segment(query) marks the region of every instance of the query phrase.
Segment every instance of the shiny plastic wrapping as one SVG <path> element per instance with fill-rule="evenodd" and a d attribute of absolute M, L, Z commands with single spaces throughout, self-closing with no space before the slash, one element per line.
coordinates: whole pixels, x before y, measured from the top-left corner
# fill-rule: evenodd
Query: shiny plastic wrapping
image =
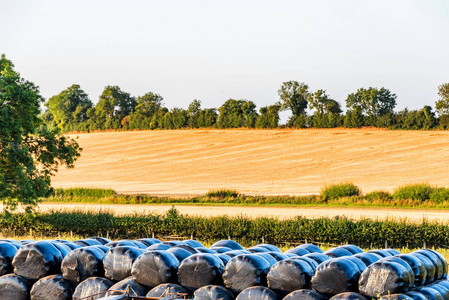
<path fill-rule="evenodd" d="M 106 291 L 115 284 L 112 281 L 106 278 L 100 277 L 90 277 L 79 284 L 76 288 L 73 294 L 73 300 L 78 300 L 83 298 L 89 296 L 101 293 Z M 105 296 L 103 295 L 99 295 L 92 298 L 92 300 L 98 299 Z"/>
<path fill-rule="evenodd" d="M 30 292 L 32 287 L 32 283 L 25 278 L 14 274 L 8 274 L 0 277 L 0 300 L 29 300 Z"/>
<path fill-rule="evenodd" d="M 0 242 L 0 276 L 11 273 L 13 272 L 12 261 L 17 251 L 17 249 L 13 244 L 6 242 Z"/>
<path fill-rule="evenodd" d="M 104 276 L 103 259 L 105 255 L 104 251 L 94 246 L 90 246 L 88 247 L 84 247 L 73 250 L 64 258 L 61 264 L 61 270 L 63 278 L 67 280 L 72 286 L 76 286 L 81 282 L 90 277 L 99 277 Z"/>
<path fill-rule="evenodd" d="M 237 297 L 236 296 L 236 300 L 256 300 L 254 299 L 261 300 L 275 300 L 279 299 L 278 295 L 273 291 L 269 288 L 260 286 L 255 286 L 257 287 L 251 287 L 246 289 L 239 293 Z"/>
<path fill-rule="evenodd" d="M 72 289 L 70 285 L 61 275 L 57 274 L 58 275 L 51 275 L 40 279 L 33 285 L 30 293 L 31 297 L 31 300 L 45 300 L 49 299 L 56 300 L 68 300 L 72 299 Z"/>
<path fill-rule="evenodd" d="M 144 251 L 141 249 L 135 247 L 125 246 L 117 246 L 119 247 L 112 248 L 106 253 L 103 259 L 103 264 L 105 272 L 105 277 L 113 281 L 119 281 L 125 279 L 131 275 L 131 270 L 133 263 Z"/>
<path fill-rule="evenodd" d="M 146 297 L 161 297 L 165 292 L 166 294 L 167 290 L 171 293 L 184 293 L 188 294 L 188 291 L 183 287 L 177 284 L 169 283 L 164 283 L 166 284 L 161 284 L 157 286 L 152 289 L 147 293 Z"/>
<path fill-rule="evenodd" d="M 282 299 L 285 300 L 327 300 L 328 298 L 322 294 L 318 292 L 311 290 L 305 289 L 301 289 L 303 290 L 299 290 L 292 292 Z"/>
<path fill-rule="evenodd" d="M 166 283 L 177 283 L 177 276 L 178 268 L 180 264 L 175 255 L 166 251 L 157 250 L 153 251 L 149 251 L 142 254 L 135 260 L 132 266 L 131 273 L 135 281 L 145 286 L 154 287 Z"/>
<path fill-rule="evenodd" d="M 346 293 L 341 293 L 333 296 L 333 297 L 330 298 L 330 300 L 368 300 L 367 298 L 359 293 L 353 292 L 344 292 Z"/>
<path fill-rule="evenodd" d="M 222 275 L 224 271 L 224 265 L 221 259 L 214 254 L 202 253 L 194 254 L 185 259 L 180 265 L 178 269 L 178 280 L 180 284 L 190 291 L 193 291 L 207 285 L 218 285 L 222 284 Z"/>
<path fill-rule="evenodd" d="M 267 279 L 268 287 L 280 295 L 284 296 L 293 291 L 301 289 L 306 289 L 310 288 L 310 283 L 311 279 L 314 274 L 314 270 L 310 266 L 309 264 L 304 261 L 298 260 L 289 259 L 278 262 L 274 265 L 270 270 L 267 275 Z"/>
<path fill-rule="evenodd" d="M 233 294 L 228 290 L 222 286 L 212 285 L 208 285 L 198 289 L 194 292 L 193 300 L 233 300 L 234 298 Z"/>

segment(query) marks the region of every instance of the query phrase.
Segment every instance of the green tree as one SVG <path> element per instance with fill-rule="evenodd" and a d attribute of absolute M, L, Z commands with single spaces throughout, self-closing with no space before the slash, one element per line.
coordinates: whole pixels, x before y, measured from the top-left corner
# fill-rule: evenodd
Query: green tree
<path fill-rule="evenodd" d="M 279 118 L 280 106 L 276 104 L 271 106 L 261 107 L 259 111 L 261 113 L 260 114 L 256 122 L 256 128 L 277 128 L 278 126 L 279 121 L 280 117 Z"/>
<path fill-rule="evenodd" d="M 135 98 L 128 93 L 123 91 L 117 86 L 107 86 L 104 90 L 100 97 L 98 102 L 95 108 L 97 123 L 101 129 L 119 129 L 121 126 L 122 119 L 131 114 L 135 110 L 136 102 Z"/>
<path fill-rule="evenodd" d="M 135 110 L 127 119 L 127 117 L 123 120 L 126 124 L 127 128 L 132 129 L 150 129 L 153 119 L 157 116 L 159 111 L 163 106 L 163 97 L 157 94 L 149 92 L 144 95 L 137 97 Z"/>
<path fill-rule="evenodd" d="M 376 119 L 381 116 L 389 113 L 393 113 L 393 109 L 395 108 L 396 104 L 396 100 L 397 96 L 389 91 L 389 90 L 382 87 L 381 89 L 371 87 L 367 89 L 361 88 L 355 93 L 349 94 L 347 98 L 346 103 L 347 108 L 354 111 L 357 109 L 366 119 L 365 124 L 375 126 Z"/>
<path fill-rule="evenodd" d="M 436 110 L 439 116 L 439 120 L 440 126 L 441 128 L 445 129 L 449 128 L 449 83 L 444 83 L 438 87 L 438 94 L 441 98 L 435 103 L 436 105 Z"/>
<path fill-rule="evenodd" d="M 309 97 L 308 86 L 304 83 L 300 83 L 296 81 L 283 82 L 283 83 L 278 91 L 278 94 L 280 98 L 280 105 L 283 111 L 289 109 L 292 111 L 292 115 L 289 120 L 287 125 L 290 126 L 301 127 L 305 127 L 305 111 L 307 107 L 308 102 L 307 101 L 308 95 Z"/>
<path fill-rule="evenodd" d="M 309 108 L 315 111 L 311 119 L 311 123 L 312 127 L 319 128 L 327 128 L 336 127 L 341 125 L 341 119 L 340 115 L 342 112 L 340 105 L 338 102 L 332 99 L 327 95 L 325 90 L 318 90 L 314 93 L 309 94 L 307 100 L 309 104 Z"/>
<path fill-rule="evenodd" d="M 62 129 L 63 131 L 76 130 L 80 123 L 85 122 L 87 118 L 87 110 L 91 108 L 93 105 L 87 94 L 81 89 L 79 85 L 74 84 L 57 95 L 50 98 L 47 103 L 48 109 L 52 116 L 56 126 Z"/>
<path fill-rule="evenodd" d="M 217 124 L 219 128 L 234 128 L 243 127 L 254 128 L 257 118 L 256 105 L 251 101 L 246 100 L 242 100 L 228 99 L 219 109 L 219 116 Z"/>
<path fill-rule="evenodd" d="M 188 124 L 190 128 L 199 128 L 199 119 L 201 111 L 201 101 L 196 99 L 194 99 L 189 105 L 188 110 L 187 108 L 188 116 Z"/>
<path fill-rule="evenodd" d="M 43 125 L 43 121 L 39 118 L 40 106 L 43 100 L 39 93 L 39 88 L 32 83 L 21 78 L 19 74 L 13 70 L 13 64 L 2 55 L 0 61 L 0 187 L 0 198 L 7 209 L 14 209 L 19 205 L 23 205 L 28 212 L 35 206 L 39 197 L 46 196 L 52 191 L 51 184 L 51 177 L 56 172 L 59 165 L 64 164 L 69 168 L 73 167 L 75 160 L 81 155 L 79 145 L 73 140 L 59 134 L 59 129 L 55 128 L 51 130 Z"/>

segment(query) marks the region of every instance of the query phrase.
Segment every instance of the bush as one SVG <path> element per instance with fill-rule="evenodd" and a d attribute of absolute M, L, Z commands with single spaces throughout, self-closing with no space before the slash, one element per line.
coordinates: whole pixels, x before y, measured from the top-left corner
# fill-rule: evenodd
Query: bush
<path fill-rule="evenodd" d="M 206 197 L 223 199 L 225 198 L 229 198 L 238 197 L 239 195 L 238 191 L 234 190 L 226 189 L 221 189 L 217 190 L 212 190 L 205 194 Z"/>
<path fill-rule="evenodd" d="M 447 188 L 439 187 L 441 188 L 434 188 L 430 196 L 430 200 L 434 201 L 438 203 L 444 202 L 449 200 L 449 189 Z"/>
<path fill-rule="evenodd" d="M 111 196 L 117 194 L 115 190 L 110 189 L 90 188 L 70 188 L 66 189 L 58 188 L 59 189 L 55 189 L 55 197 L 93 197 L 98 198 Z"/>
<path fill-rule="evenodd" d="M 388 192 L 382 191 L 374 191 L 365 195 L 365 199 L 372 201 L 379 200 L 391 200 L 393 199 L 392 195 Z"/>
<path fill-rule="evenodd" d="M 394 190 L 393 197 L 395 199 L 399 199 L 404 200 L 408 199 L 413 200 L 418 200 L 422 201 L 429 200 L 431 195 L 433 191 L 433 189 L 429 184 L 425 183 L 420 183 L 422 184 L 411 184 L 402 186 Z"/>
<path fill-rule="evenodd" d="M 339 184 L 336 184 L 328 186 L 324 187 L 326 188 L 321 189 L 321 198 L 326 201 L 330 200 L 331 199 L 337 199 L 342 197 L 359 196 L 361 192 L 359 188 L 352 183 L 343 183 Z"/>

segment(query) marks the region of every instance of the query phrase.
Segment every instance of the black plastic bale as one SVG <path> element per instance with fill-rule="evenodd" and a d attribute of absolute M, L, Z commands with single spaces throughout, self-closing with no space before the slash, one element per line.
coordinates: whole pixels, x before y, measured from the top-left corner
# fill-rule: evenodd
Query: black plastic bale
<path fill-rule="evenodd" d="M 379 261 L 383 262 L 386 261 L 394 262 L 400 264 L 405 268 L 406 268 L 410 275 L 410 277 L 412 281 L 412 286 L 413 286 L 415 281 L 415 277 L 414 272 L 410 265 L 404 260 L 394 256 L 390 257 L 383 258 Z"/>
<path fill-rule="evenodd" d="M 7 274 L 14 272 L 13 271 L 12 261 L 17 251 L 16 247 L 10 243 L 6 242 L 0 242 L 0 276 Z"/>
<path fill-rule="evenodd" d="M 429 300 L 445 300 L 441 294 L 435 289 L 430 287 L 424 286 L 426 287 L 418 287 L 413 290 L 416 291 L 422 294 Z"/>
<path fill-rule="evenodd" d="M 166 252 L 168 252 L 172 254 L 177 258 L 179 262 L 181 262 L 192 254 L 188 251 L 184 249 L 177 247 L 173 247 L 171 248 L 166 250 Z"/>
<path fill-rule="evenodd" d="M 108 291 L 109 288 L 115 284 L 112 281 L 106 278 L 100 277 L 90 277 L 79 284 L 76 288 L 73 294 L 73 300 L 78 300 L 90 296 Z M 92 300 L 99 299 L 105 295 L 104 294 L 93 297 Z"/>
<path fill-rule="evenodd" d="M 234 298 L 233 294 L 228 290 L 222 286 L 214 285 L 208 285 L 200 288 L 195 291 L 194 294 L 193 299 L 196 300 L 233 300 Z"/>
<path fill-rule="evenodd" d="M 290 249 L 285 252 L 285 254 L 291 254 L 295 255 L 300 256 L 306 255 L 312 253 L 307 250 L 302 248 L 296 247 L 291 249 Z"/>
<path fill-rule="evenodd" d="M 443 299 L 449 299 L 449 289 L 442 285 L 436 283 L 432 283 L 426 286 L 432 288 L 436 290 L 442 295 Z"/>
<path fill-rule="evenodd" d="M 337 248 L 332 248 L 324 252 L 324 254 L 332 258 L 343 257 L 348 256 L 352 256 L 353 254 L 348 250 L 344 248 L 340 247 L 335 247 Z"/>
<path fill-rule="evenodd" d="M 412 300 L 414 299 L 405 294 L 389 294 L 391 295 L 386 295 L 381 297 L 380 300 Z"/>
<path fill-rule="evenodd" d="M 348 244 L 340 246 L 337 248 L 343 248 L 347 250 L 353 254 L 364 253 L 364 251 L 359 247 L 351 244 Z"/>
<path fill-rule="evenodd" d="M 106 244 L 104 245 L 110 248 L 121 247 L 123 246 L 136 247 L 138 248 L 134 242 L 130 240 L 121 240 L 117 241 L 113 241 Z"/>
<path fill-rule="evenodd" d="M 224 285 L 234 293 L 239 293 L 245 289 L 252 286 L 260 286 L 258 285 L 266 286 L 267 282 L 267 278 L 266 277 L 271 266 L 267 260 L 260 256 L 255 254 L 237 255 L 231 259 L 226 266 L 223 275 Z"/>
<path fill-rule="evenodd" d="M 61 253 L 52 243 L 45 241 L 40 241 L 38 242 L 30 243 L 21 247 L 17 252 L 12 262 L 15 274 L 25 277 L 30 280 L 34 281 L 49 275 L 60 273 L 60 267 L 63 257 Z"/>
<path fill-rule="evenodd" d="M 262 300 L 275 300 L 279 299 L 279 298 L 275 292 L 270 289 L 266 287 L 258 286 L 254 287 L 250 287 L 244 290 L 240 293 L 238 295 L 235 300 L 255 300 L 253 299 Z"/>
<path fill-rule="evenodd" d="M 131 276 L 131 271 L 134 261 L 145 251 L 136 247 L 122 246 L 118 246 L 120 247 L 111 248 L 105 255 L 103 259 L 103 264 L 105 272 L 105 277 L 113 281 L 119 281 Z"/>
<path fill-rule="evenodd" d="M 32 287 L 32 283 L 25 278 L 14 274 L 8 274 L 0 277 L 0 300 L 25 300 L 29 299 L 30 291 Z"/>
<path fill-rule="evenodd" d="M 360 277 L 359 286 L 360 293 L 369 297 L 377 298 L 377 295 L 383 296 L 389 293 L 405 293 L 412 287 L 413 281 L 408 270 L 403 266 L 395 262 L 383 261 L 379 261 L 367 267 Z"/>
<path fill-rule="evenodd" d="M 282 253 L 282 252 L 277 246 L 270 244 L 259 244 L 254 247 L 261 247 L 265 248 L 269 250 L 269 252 L 273 252 Z"/>
<path fill-rule="evenodd" d="M 318 264 L 320 264 L 325 261 L 331 259 L 331 258 L 326 255 L 322 253 L 317 253 L 315 252 L 302 256 L 308 258 L 315 260 Z"/>
<path fill-rule="evenodd" d="M 90 277 L 100 277 L 104 276 L 103 258 L 105 257 L 105 252 L 101 249 L 94 246 L 89 246 L 76 249 L 70 252 L 63 260 L 61 264 L 61 270 L 63 278 L 67 280 L 72 286 L 76 286 L 76 285 Z"/>
<path fill-rule="evenodd" d="M 224 271 L 224 265 L 221 259 L 215 255 L 206 253 L 197 253 L 199 254 L 194 254 L 185 259 L 180 265 L 178 269 L 178 280 L 180 284 L 190 291 L 193 291 L 207 285 L 218 285 L 222 284 L 222 275 Z"/>
<path fill-rule="evenodd" d="M 147 247 L 157 243 L 161 243 L 161 241 L 157 239 L 153 238 L 142 238 L 137 240 L 138 241 L 146 245 Z"/>
<path fill-rule="evenodd" d="M 23 244 L 21 242 L 14 240 L 5 239 L 1 239 L 0 242 L 6 242 L 11 244 L 17 248 L 18 250 Z"/>
<path fill-rule="evenodd" d="M 318 292 L 311 290 L 305 289 L 301 289 L 303 290 L 299 290 L 292 292 L 282 299 L 285 300 L 327 300 L 328 298 L 322 294 Z"/>
<path fill-rule="evenodd" d="M 272 252 L 271 252 L 266 253 L 272 256 L 272 257 L 278 261 L 280 261 L 288 258 L 288 256 L 282 253 Z"/>
<path fill-rule="evenodd" d="M 131 274 L 136 282 L 149 287 L 154 287 L 166 283 L 177 283 L 177 272 L 180 264 L 175 255 L 166 251 L 157 250 L 155 251 L 149 251 L 142 254 L 135 260 L 132 266 Z"/>
<path fill-rule="evenodd" d="M 220 258 L 222 261 L 225 267 L 229 261 L 231 258 L 231 257 L 223 253 L 221 254 L 216 254 L 216 256 Z"/>
<path fill-rule="evenodd" d="M 68 300 L 72 299 L 72 289 L 70 285 L 61 275 L 57 274 L 58 275 L 52 275 L 39 279 L 33 286 L 31 290 L 31 300 L 45 300 L 49 299 L 56 300 Z"/>
<path fill-rule="evenodd" d="M 311 279 L 314 274 L 314 270 L 310 266 L 309 264 L 304 261 L 288 259 L 286 260 L 280 261 L 273 266 L 272 266 L 267 275 L 267 279 L 268 287 L 277 293 L 284 296 L 293 291 L 301 289 L 306 289 L 310 288 L 310 283 Z"/>
<path fill-rule="evenodd" d="M 388 251 L 383 249 L 377 249 L 373 250 L 370 250 L 365 253 L 373 253 L 381 257 L 385 257 L 392 256 L 394 255 L 392 254 Z"/>
<path fill-rule="evenodd" d="M 230 251 L 223 253 L 229 256 L 232 257 L 243 254 L 252 254 L 248 251 L 244 250 L 234 250 Z"/>
<path fill-rule="evenodd" d="M 368 300 L 367 298 L 359 293 L 353 292 L 344 292 L 346 293 L 341 293 L 333 296 L 333 297 L 330 298 L 330 300 Z"/>
<path fill-rule="evenodd" d="M 79 240 L 73 241 L 74 244 L 77 244 L 83 247 L 86 246 L 103 245 L 103 243 L 94 239 L 81 239 Z"/>
<path fill-rule="evenodd" d="M 361 272 L 357 265 L 350 260 L 343 257 L 328 260 L 320 264 L 316 270 L 315 274 L 312 278 L 311 283 L 314 290 L 324 294 L 335 295 L 340 293 L 357 291 L 357 285 Z"/>
<path fill-rule="evenodd" d="M 427 300 L 427 297 L 420 293 L 415 291 L 410 291 L 405 294 L 406 295 L 413 299 L 414 300 Z"/>
<path fill-rule="evenodd" d="M 416 253 L 414 252 L 409 254 L 413 256 L 420 260 L 423 264 L 426 270 L 426 284 L 433 282 L 435 279 L 435 272 L 436 272 L 434 263 L 426 256 L 423 255 L 418 253 Z"/>
<path fill-rule="evenodd" d="M 226 247 L 230 248 L 234 250 L 244 250 L 244 249 L 240 244 L 235 241 L 231 240 L 220 240 L 212 245 L 211 248 L 216 247 Z"/>
<path fill-rule="evenodd" d="M 146 297 L 160 297 L 168 292 L 173 294 L 178 293 L 189 294 L 189 293 L 185 288 L 180 285 L 172 283 L 164 283 L 166 284 L 161 284 L 155 287 L 149 291 L 146 295 Z"/>
<path fill-rule="evenodd" d="M 204 248 L 205 246 L 201 243 L 198 241 L 190 239 L 191 240 L 185 240 L 184 242 L 190 246 L 194 248 Z"/>
<path fill-rule="evenodd" d="M 323 250 L 319 247 L 317 245 L 311 244 L 303 244 L 297 247 L 298 248 L 304 249 L 312 253 L 323 253 Z"/>
<path fill-rule="evenodd" d="M 254 253 L 254 254 L 263 258 L 268 261 L 268 262 L 270 265 L 270 267 L 277 263 L 278 261 L 272 256 L 268 253 L 264 252 L 265 253 Z"/>
<path fill-rule="evenodd" d="M 422 249 L 420 250 L 415 251 L 411 254 L 415 253 L 420 254 L 425 256 L 430 260 L 431 260 L 434 265 L 435 269 L 435 275 L 434 280 L 438 280 L 447 277 L 447 263 L 445 259 L 444 258 L 440 259 L 438 255 L 431 251 L 427 249 Z M 443 262 L 444 259 L 444 264 Z"/>
<path fill-rule="evenodd" d="M 51 243 L 60 251 L 63 258 L 70 252 L 73 250 L 69 247 L 69 246 L 64 243 L 60 243 L 55 241 L 48 241 Z"/>
<path fill-rule="evenodd" d="M 91 236 L 93 237 L 89 237 L 88 239 L 92 239 L 97 241 L 101 243 L 103 245 L 107 244 L 107 243 L 111 242 L 111 240 L 107 238 L 96 236 Z"/>
<path fill-rule="evenodd" d="M 129 295 L 134 297 L 139 296 L 144 297 L 148 293 L 148 289 L 134 280 L 133 277 L 129 277 L 116 283 L 108 289 L 110 290 L 109 295 L 119 295 L 124 293 L 122 292 L 129 292 Z"/>
<path fill-rule="evenodd" d="M 157 243 L 147 247 L 146 250 L 167 250 L 171 248 L 171 246 L 166 244 L 161 243 Z"/>
<path fill-rule="evenodd" d="M 415 277 L 414 286 L 420 286 L 425 284 L 427 274 L 426 269 L 423 262 L 416 257 L 412 255 L 408 254 L 399 254 L 394 256 L 397 257 L 405 261 L 409 264 L 413 271 Z"/>
<path fill-rule="evenodd" d="M 370 253 L 366 252 L 367 253 L 359 253 L 354 255 L 354 257 L 358 258 L 364 262 L 366 266 L 368 266 L 380 260 L 383 257 L 374 253 Z"/>

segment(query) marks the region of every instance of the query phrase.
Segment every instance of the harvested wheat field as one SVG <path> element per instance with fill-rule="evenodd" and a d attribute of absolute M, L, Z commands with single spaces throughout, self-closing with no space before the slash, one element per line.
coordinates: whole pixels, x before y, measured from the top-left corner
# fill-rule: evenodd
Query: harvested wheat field
<path fill-rule="evenodd" d="M 317 194 L 325 184 L 352 182 L 366 192 L 380 189 L 390 191 L 403 184 L 427 182 L 439 186 L 449 186 L 449 131 L 397 131 L 366 129 L 247 130 L 199 130 L 131 131 L 78 134 L 78 141 L 84 150 L 74 169 L 61 168 L 53 182 L 54 187 L 87 187 L 112 188 L 121 193 L 146 193 L 155 195 L 184 196 L 203 194 L 212 189 L 226 188 L 249 194 L 282 195 L 294 195 Z"/>

